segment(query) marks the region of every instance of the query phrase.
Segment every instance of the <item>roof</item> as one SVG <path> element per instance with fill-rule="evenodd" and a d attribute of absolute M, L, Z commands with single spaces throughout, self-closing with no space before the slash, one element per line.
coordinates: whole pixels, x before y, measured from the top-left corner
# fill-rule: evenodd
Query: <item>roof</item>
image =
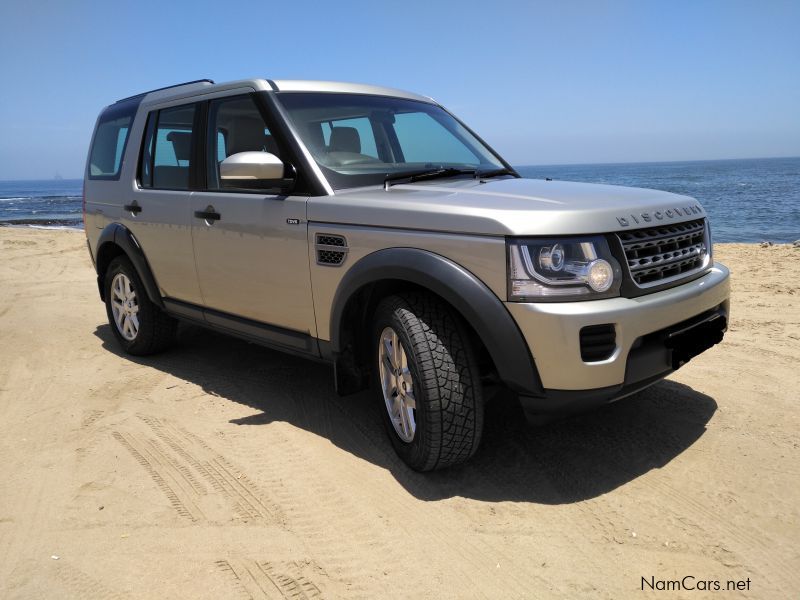
<path fill-rule="evenodd" d="M 434 102 L 431 98 L 403 90 L 366 84 L 330 81 L 300 80 L 274 80 L 276 91 L 286 92 L 299 91 L 337 93 L 349 93 L 398 97 L 427 102 Z"/>
<path fill-rule="evenodd" d="M 346 93 L 397 97 L 426 102 L 434 102 L 431 98 L 402 90 L 385 87 L 355 83 L 328 81 L 248 79 L 221 83 L 216 83 L 209 79 L 204 79 L 174 85 L 145 92 L 122 99 L 118 103 L 136 99 L 146 103 L 169 101 L 232 89 L 249 88 L 255 91 L 298 92 Z"/>

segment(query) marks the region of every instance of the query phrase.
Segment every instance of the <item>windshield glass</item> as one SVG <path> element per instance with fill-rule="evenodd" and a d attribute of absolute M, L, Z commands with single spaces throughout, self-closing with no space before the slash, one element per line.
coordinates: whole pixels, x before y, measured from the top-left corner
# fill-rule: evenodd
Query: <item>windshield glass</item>
<path fill-rule="evenodd" d="M 386 177 L 437 169 L 480 170 L 503 168 L 501 160 L 453 117 L 439 106 L 425 102 L 392 97 L 339 93 L 282 92 L 277 95 L 297 132 L 334 188 L 338 189 L 383 183 Z"/>

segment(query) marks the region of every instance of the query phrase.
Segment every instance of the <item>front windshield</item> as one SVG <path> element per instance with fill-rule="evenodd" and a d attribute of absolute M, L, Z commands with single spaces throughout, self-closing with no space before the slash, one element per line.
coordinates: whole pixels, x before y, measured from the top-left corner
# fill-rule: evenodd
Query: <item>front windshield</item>
<path fill-rule="evenodd" d="M 283 92 L 277 94 L 295 129 L 334 188 L 339 189 L 382 183 L 386 177 L 435 169 L 480 170 L 504 168 L 501 160 L 453 117 L 439 106 L 424 102 L 393 97 L 340 93 Z"/>

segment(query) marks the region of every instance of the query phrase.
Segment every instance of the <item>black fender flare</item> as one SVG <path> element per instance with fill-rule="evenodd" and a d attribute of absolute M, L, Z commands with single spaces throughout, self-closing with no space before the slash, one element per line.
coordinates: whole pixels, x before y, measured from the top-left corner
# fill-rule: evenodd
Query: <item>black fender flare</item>
<path fill-rule="evenodd" d="M 120 223 L 111 223 L 104 228 L 99 237 L 97 244 L 97 265 L 98 283 L 101 299 L 104 300 L 104 286 L 105 270 L 107 266 L 107 261 L 102 261 L 103 251 L 103 246 L 109 243 L 118 246 L 131 261 L 142 281 L 149 299 L 158 306 L 163 308 L 163 302 L 156 282 L 143 251 L 137 239 L 129 229 Z"/>
<path fill-rule="evenodd" d="M 471 272 L 447 258 L 429 251 L 411 248 L 392 248 L 374 252 L 357 261 L 342 278 L 334 296 L 331 313 L 330 328 L 331 349 L 335 356 L 343 351 L 342 342 L 343 317 L 349 300 L 365 286 L 385 280 L 402 280 L 421 286 L 444 299 L 472 326 L 492 358 L 501 380 L 514 391 L 530 395 L 543 395 L 543 390 L 537 370 L 528 346 L 518 326 L 500 299 Z"/>

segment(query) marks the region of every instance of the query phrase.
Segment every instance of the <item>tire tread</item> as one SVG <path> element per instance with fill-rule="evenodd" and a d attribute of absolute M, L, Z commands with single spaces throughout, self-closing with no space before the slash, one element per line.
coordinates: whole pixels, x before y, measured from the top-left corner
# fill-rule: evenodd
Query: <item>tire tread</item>
<path fill-rule="evenodd" d="M 423 471 L 445 468 L 468 460 L 478 450 L 483 428 L 483 403 L 475 353 L 460 317 L 435 297 L 423 292 L 409 292 L 384 299 L 376 312 L 380 320 L 394 315 L 400 322 L 412 345 L 411 352 L 420 378 L 418 400 L 426 402 L 425 420 L 421 425 L 425 428 L 423 447 L 414 456 L 404 457 L 411 467 Z"/>

